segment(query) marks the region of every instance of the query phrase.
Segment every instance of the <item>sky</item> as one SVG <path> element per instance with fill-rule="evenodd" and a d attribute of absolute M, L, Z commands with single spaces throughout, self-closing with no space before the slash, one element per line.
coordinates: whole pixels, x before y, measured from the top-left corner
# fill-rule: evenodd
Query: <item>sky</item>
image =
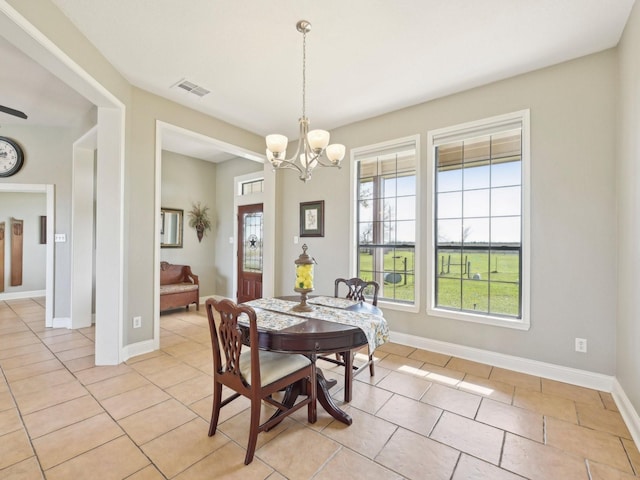
<path fill-rule="evenodd" d="M 437 197 L 438 231 L 438 241 L 458 243 L 463 240 L 468 243 L 512 243 L 521 241 L 521 161 L 506 162 L 446 170 L 438 173 L 437 182 L 439 192 Z M 385 223 L 385 243 L 415 242 L 416 192 L 414 175 L 386 180 L 384 186 L 385 202 L 385 211 L 382 219 Z M 373 202 L 369 200 L 360 203 L 361 232 L 368 232 L 368 239 L 372 241 L 370 224 L 373 220 Z"/>

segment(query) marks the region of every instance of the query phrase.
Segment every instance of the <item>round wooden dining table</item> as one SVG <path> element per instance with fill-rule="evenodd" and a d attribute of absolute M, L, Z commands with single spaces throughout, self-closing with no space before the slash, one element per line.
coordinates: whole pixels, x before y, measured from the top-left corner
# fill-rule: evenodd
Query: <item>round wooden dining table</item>
<path fill-rule="evenodd" d="M 358 327 L 341 323 L 305 317 L 304 321 L 278 331 L 258 329 L 258 340 L 260 349 L 284 353 L 297 353 L 307 355 L 314 363 L 319 354 L 345 353 L 368 344 L 366 334 Z M 351 417 L 338 407 L 328 390 L 336 384 L 336 380 L 327 380 L 321 370 L 317 367 L 317 391 L 318 401 L 327 412 L 336 419 L 348 425 L 352 423 Z M 360 301 L 344 310 L 356 312 L 363 312 L 381 315 L 381 311 L 377 307 Z M 302 385 L 286 392 L 283 403 L 293 405 L 297 396 L 302 393 Z M 350 372 L 352 368 L 352 362 L 351 355 L 345 355 L 345 368 Z M 295 301 L 299 300 L 300 296 L 285 296 L 276 298 Z M 241 327 L 244 331 L 248 336 L 248 327 Z"/>

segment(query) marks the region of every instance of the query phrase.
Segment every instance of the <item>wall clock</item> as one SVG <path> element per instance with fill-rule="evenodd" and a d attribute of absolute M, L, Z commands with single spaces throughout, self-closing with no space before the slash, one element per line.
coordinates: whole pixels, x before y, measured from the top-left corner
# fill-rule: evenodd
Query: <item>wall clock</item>
<path fill-rule="evenodd" d="M 0 136 L 0 177 L 8 177 L 14 175 L 23 167 L 24 157 L 22 149 L 15 141 L 9 138 Z"/>

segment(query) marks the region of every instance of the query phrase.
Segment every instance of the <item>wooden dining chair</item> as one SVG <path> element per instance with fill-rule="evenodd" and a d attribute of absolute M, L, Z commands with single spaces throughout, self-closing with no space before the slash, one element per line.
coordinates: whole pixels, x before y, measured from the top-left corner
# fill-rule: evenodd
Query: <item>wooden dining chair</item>
<path fill-rule="evenodd" d="M 211 298 L 205 304 L 209 323 L 213 353 L 213 406 L 208 436 L 213 436 L 216 432 L 221 408 L 243 395 L 251 401 L 251 408 L 248 445 L 244 463 L 248 465 L 253 459 L 256 446 L 258 433 L 268 430 L 278 424 L 282 419 L 306 405 L 308 409 L 308 422 L 315 423 L 317 414 L 316 407 L 316 364 L 304 355 L 279 353 L 259 349 L 256 313 L 251 307 L 233 302 L 227 299 L 219 301 Z M 274 393 L 283 390 L 299 381 L 306 382 L 306 397 L 290 408 L 272 397 Z M 278 409 L 270 419 L 260 424 L 262 400 Z M 242 343 L 246 336 L 238 325 L 238 320 L 241 315 L 245 315 L 249 325 L 249 349 Z M 222 401 L 223 385 L 236 392 Z M 214 315 L 214 309 L 219 313 L 220 319 L 218 327 Z"/>
<path fill-rule="evenodd" d="M 334 297 L 339 297 L 346 286 L 346 293 L 343 297 L 356 301 L 369 301 L 373 306 L 377 306 L 379 289 L 379 284 L 375 281 L 368 281 L 355 277 L 350 279 L 340 278 L 335 279 Z M 354 351 L 343 352 L 335 354 L 335 359 L 324 356 L 319 357 L 330 362 L 339 364 L 345 367 L 345 391 L 344 398 L 347 403 L 351 400 L 351 390 L 353 377 L 360 373 L 368 366 L 371 377 L 375 374 L 373 353 L 368 346 L 368 359 L 366 363 L 362 365 L 355 365 L 353 359 L 355 355 Z M 350 362 L 347 362 L 347 355 L 350 355 Z M 346 370 L 351 364 L 351 372 Z"/>

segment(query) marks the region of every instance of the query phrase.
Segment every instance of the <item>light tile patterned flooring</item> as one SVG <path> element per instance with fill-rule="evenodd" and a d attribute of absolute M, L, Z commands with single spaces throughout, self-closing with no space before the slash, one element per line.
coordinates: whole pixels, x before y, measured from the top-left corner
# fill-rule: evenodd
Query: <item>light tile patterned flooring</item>
<path fill-rule="evenodd" d="M 306 409 L 302 409 L 271 432 L 260 434 L 255 459 L 249 466 L 243 466 L 248 426 L 247 402 L 239 399 L 223 409 L 218 434 L 207 438 L 212 389 L 209 335 L 204 311 L 178 312 L 161 316 L 161 351 L 130 359 L 125 365 L 94 367 L 92 328 L 75 331 L 44 328 L 43 299 L 0 301 L 0 479 L 200 479 L 204 478 L 279 479 L 464 479 L 625 480 L 640 474 L 640 455 L 609 394 L 396 344 L 387 344 L 379 349 L 375 378 L 363 373 L 354 384 L 353 402 L 343 406 L 354 419 L 350 427 L 334 421 L 319 407 L 319 421 L 312 426 L 306 423 Z M 339 379 L 333 395 L 342 402 L 340 369 L 324 364 L 326 376 Z"/>

